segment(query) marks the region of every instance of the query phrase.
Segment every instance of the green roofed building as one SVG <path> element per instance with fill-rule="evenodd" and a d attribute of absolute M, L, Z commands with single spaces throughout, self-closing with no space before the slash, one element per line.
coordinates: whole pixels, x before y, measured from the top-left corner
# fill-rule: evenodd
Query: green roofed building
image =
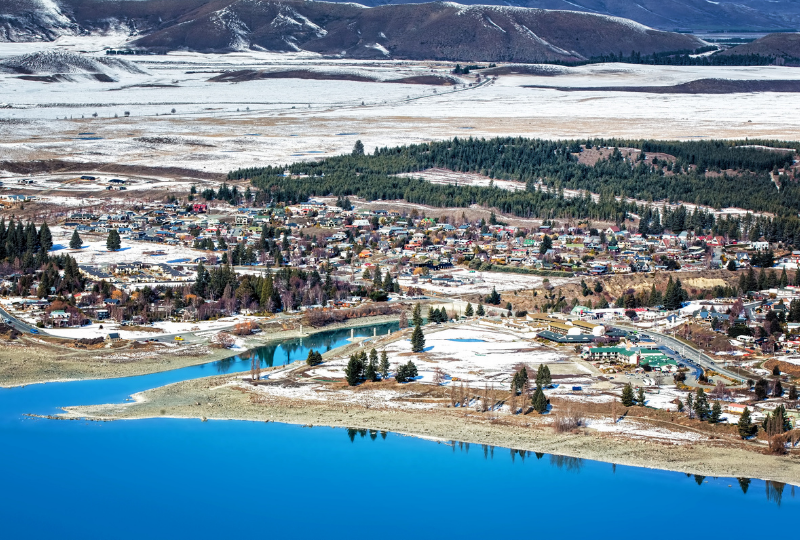
<path fill-rule="evenodd" d="M 630 348 L 618 346 L 619 347 L 597 347 L 588 349 L 587 359 L 591 361 L 596 361 L 605 362 L 614 361 L 637 365 L 648 363 L 652 360 L 667 358 L 661 351 L 653 349 Z"/>
<path fill-rule="evenodd" d="M 663 371 L 668 370 L 672 371 L 669 366 L 677 366 L 677 362 L 673 359 L 666 356 L 662 354 L 658 355 L 652 355 L 645 357 L 640 360 L 640 365 L 648 365 L 655 370 L 657 368 Z"/>

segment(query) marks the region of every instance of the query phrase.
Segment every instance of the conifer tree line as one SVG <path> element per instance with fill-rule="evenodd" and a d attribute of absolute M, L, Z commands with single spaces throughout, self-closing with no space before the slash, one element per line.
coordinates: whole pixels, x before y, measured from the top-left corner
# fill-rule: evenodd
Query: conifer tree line
<path fill-rule="evenodd" d="M 574 63 L 556 61 L 551 63 L 562 65 L 582 65 L 594 63 L 623 63 L 653 65 L 704 66 L 764 66 L 773 64 L 777 57 L 773 55 L 747 54 L 727 55 L 714 54 L 710 55 L 700 55 L 700 53 L 714 51 L 715 47 L 700 47 L 694 51 L 680 51 L 653 53 L 648 55 L 633 51 L 627 56 L 621 53 L 595 56 L 586 61 Z M 796 63 L 800 59 L 792 58 L 785 58 L 786 62 Z"/>
<path fill-rule="evenodd" d="M 36 274 L 40 272 L 40 282 L 36 294 L 41 298 L 53 294 L 67 296 L 84 289 L 85 279 L 80 273 L 77 262 L 69 254 L 50 255 L 49 251 L 53 248 L 53 238 L 47 223 L 42 223 L 37 230 L 35 223 L 11 219 L 6 223 L 5 218 L 0 218 L 0 272 L 4 275 L 17 275 L 15 285 L 15 294 L 27 294 L 34 281 Z"/>
<path fill-rule="evenodd" d="M 382 351 L 379 356 L 375 348 L 371 348 L 369 354 L 363 351 L 352 354 L 345 369 L 345 377 L 349 386 L 356 386 L 365 381 L 377 382 L 381 380 L 388 380 L 390 373 L 390 367 L 387 353 Z M 395 376 L 396 381 L 400 383 L 406 382 L 418 376 L 418 369 L 410 359 L 407 363 L 398 365 Z"/>
<path fill-rule="evenodd" d="M 446 309 L 444 307 L 440 308 L 434 308 L 430 307 L 428 313 L 428 323 L 446 323 L 449 319 Z"/>
<path fill-rule="evenodd" d="M 291 172 L 309 174 L 308 178 L 283 178 L 284 167 L 250 168 L 229 172 L 230 179 L 249 178 L 275 202 L 298 201 L 313 195 L 360 196 L 366 199 L 402 199 L 434 205 L 458 207 L 479 204 L 498 207 L 505 212 L 521 216 L 584 217 L 610 219 L 615 212 L 635 211 L 628 205 L 615 205 L 614 195 L 620 195 L 645 200 L 683 201 L 716 207 L 736 206 L 757 211 L 775 212 L 786 207 L 799 210 L 800 188 L 788 184 L 777 193 L 769 175 L 772 170 L 791 165 L 794 153 L 770 151 L 749 147 L 758 144 L 797 148 L 798 144 L 773 141 L 705 141 L 671 142 L 608 139 L 561 141 L 548 141 L 521 138 L 455 139 L 446 141 L 376 150 L 372 155 L 344 155 L 312 163 L 297 163 L 287 166 Z M 392 175 L 419 171 L 433 167 L 440 167 L 462 172 L 475 172 L 495 178 L 525 182 L 529 191 L 511 192 L 496 188 L 437 185 Z M 616 152 L 592 165 L 579 163 L 576 156 L 582 145 L 615 147 Z M 669 152 L 676 160 L 662 160 L 655 163 L 625 158 L 617 147 L 637 148 L 645 152 Z M 557 195 L 559 191 L 567 188 L 593 191 L 605 196 L 598 204 L 580 197 L 566 201 Z M 532 183 L 541 181 L 554 190 L 550 195 L 535 191 Z M 705 174 L 728 169 L 739 171 L 736 178 Z"/>

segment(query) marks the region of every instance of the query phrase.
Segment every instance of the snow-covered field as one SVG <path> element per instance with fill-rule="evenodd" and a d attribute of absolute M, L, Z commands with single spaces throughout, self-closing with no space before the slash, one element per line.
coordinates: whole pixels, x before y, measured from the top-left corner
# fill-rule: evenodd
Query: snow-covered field
<path fill-rule="evenodd" d="M 542 287 L 544 279 L 549 279 L 550 284 L 555 287 L 570 282 L 574 278 L 562 278 L 552 277 L 546 278 L 534 275 L 493 272 L 469 271 L 462 268 L 453 269 L 436 273 L 432 276 L 445 275 L 451 275 L 462 283 L 447 285 L 430 283 L 420 275 L 415 282 L 413 277 L 401 277 L 397 280 L 403 287 L 412 286 L 436 293 L 441 293 L 449 297 L 467 294 L 486 294 L 491 293 L 493 286 L 498 292 L 520 290 L 528 290 Z"/>
<path fill-rule="evenodd" d="M 114 251 L 109 251 L 106 246 L 106 238 L 102 235 L 84 235 L 82 248 L 74 251 L 67 246 L 74 231 L 55 226 L 51 228 L 54 245 L 52 251 L 55 255 L 65 251 L 80 264 L 116 264 L 136 262 L 151 263 L 167 263 L 178 264 L 182 262 L 191 262 L 194 258 L 206 256 L 208 252 L 196 250 L 179 245 L 157 244 L 150 242 L 142 242 L 126 240 L 121 240 L 121 249 Z"/>
<path fill-rule="evenodd" d="M 783 67 L 695 67 L 606 64 L 564 69 L 558 76 L 506 75 L 474 87 L 299 79 L 272 79 L 232 83 L 207 82 L 223 71 L 246 69 L 333 71 L 367 76 L 378 81 L 425 74 L 449 75 L 452 65 L 432 62 L 335 60 L 308 53 L 278 54 L 249 51 L 224 55 L 177 52 L 161 56 L 124 57 L 145 73 L 114 72 L 117 82 L 82 81 L 48 83 L 22 80 L 10 73 L 0 75 L 0 151 L 6 160 L 53 159 L 183 167 L 220 173 L 236 168 L 314 159 L 349 151 L 359 138 L 369 151 L 376 147 L 452 137 L 510 135 L 555 138 L 602 136 L 680 138 L 759 137 L 781 139 L 800 139 L 800 102 L 794 94 L 760 93 L 721 95 L 663 95 L 617 92 L 569 92 L 525 86 L 576 86 L 669 85 L 704 78 L 761 80 L 766 79 L 800 79 L 800 69 Z M 102 57 L 102 47 L 122 45 L 125 36 L 110 36 L 98 41 L 78 37 L 62 38 L 54 43 L 0 44 L 0 60 L 18 54 L 55 47 Z M 475 84 L 474 74 L 462 80 Z"/>
<path fill-rule="evenodd" d="M 625 419 L 619 421 L 615 423 L 610 419 L 605 418 L 603 419 L 595 419 L 588 421 L 588 428 L 601 432 L 626 436 L 633 439 L 654 440 L 676 443 L 694 442 L 707 439 L 698 433 L 687 431 L 680 431 L 644 424 L 633 420 Z"/>
<path fill-rule="evenodd" d="M 428 327 L 426 334 L 425 354 L 412 354 L 410 341 L 406 339 L 396 341 L 385 346 L 392 368 L 412 360 L 419 370 L 419 381 L 433 383 L 434 369 L 440 368 L 445 373 L 445 385 L 452 384 L 452 378 L 482 387 L 487 384 L 506 389 L 517 365 L 525 363 L 534 374 L 539 364 L 549 364 L 553 373 L 583 373 L 582 369 L 562 355 L 533 341 L 534 334 L 491 328 L 475 323 L 465 323 L 459 326 L 438 331 Z M 324 378 L 343 378 L 347 358 L 328 361 L 309 372 L 310 376 Z M 367 341 L 364 348 L 368 351 L 371 347 Z"/>

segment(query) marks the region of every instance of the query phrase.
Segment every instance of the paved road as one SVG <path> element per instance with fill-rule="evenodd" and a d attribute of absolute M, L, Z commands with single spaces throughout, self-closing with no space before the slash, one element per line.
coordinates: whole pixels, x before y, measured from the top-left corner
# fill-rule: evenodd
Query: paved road
<path fill-rule="evenodd" d="M 744 382 L 744 379 L 739 375 L 720 366 L 714 359 L 701 351 L 669 335 L 647 329 L 635 329 L 641 334 L 647 334 L 653 336 L 655 341 L 679 354 L 683 353 L 683 356 L 706 370 L 712 370 L 722 374 L 736 381 Z M 634 327 L 620 326 L 623 330 L 630 330 Z"/>
<path fill-rule="evenodd" d="M 31 329 L 35 327 L 18 319 L 10 314 L 6 311 L 0 307 L 0 316 L 4 319 L 9 319 L 11 322 L 10 326 L 23 333 L 29 334 Z M 47 334 L 41 329 L 37 329 L 38 333 L 42 333 Z"/>

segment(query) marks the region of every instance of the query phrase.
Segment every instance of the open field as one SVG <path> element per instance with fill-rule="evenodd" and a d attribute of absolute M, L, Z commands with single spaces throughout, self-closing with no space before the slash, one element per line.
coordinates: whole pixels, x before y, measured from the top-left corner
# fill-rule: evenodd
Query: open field
<path fill-rule="evenodd" d="M 701 79 L 762 80 L 800 80 L 800 70 L 782 67 L 692 67 L 604 64 L 556 70 L 557 75 L 505 74 L 478 82 L 479 71 L 461 77 L 456 85 L 387 83 L 382 81 L 425 76 L 448 76 L 452 66 L 445 63 L 394 61 L 363 62 L 325 59 L 314 54 L 275 54 L 246 52 L 224 55 L 186 53 L 128 58 L 144 73 L 118 72 L 116 83 L 91 80 L 47 83 L 20 79 L 14 74 L 0 74 L 0 150 L 7 161 L 66 159 L 75 162 L 175 167 L 204 172 L 224 173 L 231 169 L 319 158 L 349 151 L 357 138 L 363 140 L 368 152 L 377 147 L 455 137 L 509 135 L 554 138 L 605 136 L 691 139 L 760 137 L 800 139 L 800 103 L 792 93 L 741 93 L 725 95 L 652 94 L 524 88 L 533 85 L 572 87 L 669 86 Z M 297 70 L 363 77 L 359 80 L 273 78 L 235 82 L 208 82 L 215 74 L 246 69 Z M 56 42 L 55 47 L 99 55 L 101 45 L 114 45 L 111 38 L 98 43 L 72 38 Z M 53 44 L 0 44 L 0 59 L 29 50 L 54 46 Z M 142 189 L 148 185 L 141 183 L 131 189 Z"/>

